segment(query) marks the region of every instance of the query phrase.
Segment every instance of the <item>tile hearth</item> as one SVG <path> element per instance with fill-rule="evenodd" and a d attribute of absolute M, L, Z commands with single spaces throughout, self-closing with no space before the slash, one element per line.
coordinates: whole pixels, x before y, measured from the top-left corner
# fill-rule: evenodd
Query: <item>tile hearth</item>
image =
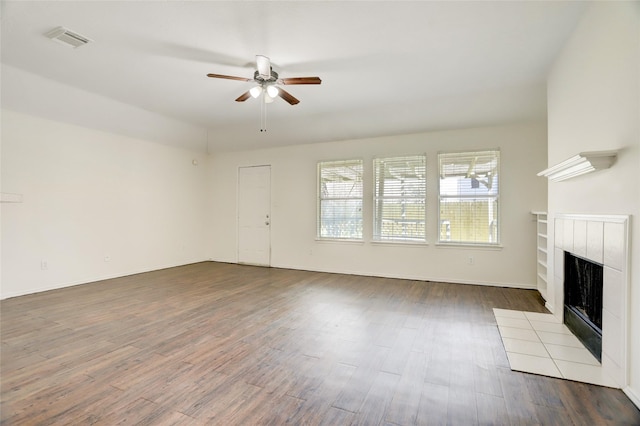
<path fill-rule="evenodd" d="M 567 327 L 551 314 L 528 312 L 493 308 L 494 313 L 511 368 L 513 370 L 582 382 L 603 386 L 617 387 L 616 382 L 604 372 L 601 365 Z"/>

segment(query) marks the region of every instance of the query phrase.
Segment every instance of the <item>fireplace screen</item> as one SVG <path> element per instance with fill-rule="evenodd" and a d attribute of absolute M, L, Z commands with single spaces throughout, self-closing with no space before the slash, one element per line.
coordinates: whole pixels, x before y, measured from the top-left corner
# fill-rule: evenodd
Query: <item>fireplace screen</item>
<path fill-rule="evenodd" d="M 566 324 L 594 355 L 599 361 L 601 357 L 602 321 L 603 291 L 603 266 L 565 252 L 565 279 L 564 286 L 565 296 L 564 307 Z"/>

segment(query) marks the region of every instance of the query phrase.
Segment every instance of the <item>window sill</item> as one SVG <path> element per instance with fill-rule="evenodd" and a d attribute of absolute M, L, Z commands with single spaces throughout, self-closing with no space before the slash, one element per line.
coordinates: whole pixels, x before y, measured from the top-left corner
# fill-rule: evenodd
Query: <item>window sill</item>
<path fill-rule="evenodd" d="M 392 246 L 399 247 L 397 246 L 418 247 L 426 247 L 429 245 L 427 242 L 411 241 L 407 241 L 397 240 L 393 241 L 377 240 L 372 240 L 371 243 L 372 245 L 383 246 Z"/>
<path fill-rule="evenodd" d="M 462 249 L 470 249 L 491 250 L 502 250 L 503 246 L 500 244 L 481 244 L 459 243 L 435 243 L 436 247 L 441 248 L 451 248 L 453 249 L 457 248 Z"/>
<path fill-rule="evenodd" d="M 319 243 L 337 243 L 358 244 L 364 244 L 364 240 L 362 239 L 351 239 L 329 238 L 316 238 L 315 241 Z"/>

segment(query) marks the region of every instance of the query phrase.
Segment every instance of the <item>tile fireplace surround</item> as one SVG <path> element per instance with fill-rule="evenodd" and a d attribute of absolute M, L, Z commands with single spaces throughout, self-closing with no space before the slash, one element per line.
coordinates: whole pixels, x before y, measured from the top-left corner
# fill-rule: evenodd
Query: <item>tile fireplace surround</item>
<path fill-rule="evenodd" d="M 556 214 L 554 220 L 554 235 L 553 254 L 554 258 L 553 289 L 554 299 L 548 300 L 550 309 L 559 320 L 563 322 L 564 290 L 564 251 L 569 252 L 577 256 L 603 265 L 602 363 L 602 369 L 615 383 L 620 388 L 625 388 L 628 384 L 628 374 L 627 367 L 628 347 L 627 336 L 629 289 L 629 216 L 615 215 L 596 215 Z"/>

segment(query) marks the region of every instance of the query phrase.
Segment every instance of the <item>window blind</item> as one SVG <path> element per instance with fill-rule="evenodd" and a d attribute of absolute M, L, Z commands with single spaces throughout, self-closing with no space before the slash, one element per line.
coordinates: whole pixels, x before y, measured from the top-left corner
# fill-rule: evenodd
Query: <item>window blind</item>
<path fill-rule="evenodd" d="M 374 224 L 373 239 L 379 241 L 426 241 L 426 229 L 425 225 L 426 213 L 426 155 L 421 155 L 396 157 L 374 159 Z"/>
<path fill-rule="evenodd" d="M 446 243 L 481 244 L 498 245 L 500 236 L 499 227 L 499 173 L 500 153 L 499 149 L 482 151 L 454 153 L 442 153 L 438 155 L 439 169 L 439 242 Z"/>
<path fill-rule="evenodd" d="M 363 220 L 362 216 L 363 196 L 363 160 L 350 160 L 318 162 L 318 209 L 317 234 L 318 238 L 337 239 L 362 239 Z"/>

